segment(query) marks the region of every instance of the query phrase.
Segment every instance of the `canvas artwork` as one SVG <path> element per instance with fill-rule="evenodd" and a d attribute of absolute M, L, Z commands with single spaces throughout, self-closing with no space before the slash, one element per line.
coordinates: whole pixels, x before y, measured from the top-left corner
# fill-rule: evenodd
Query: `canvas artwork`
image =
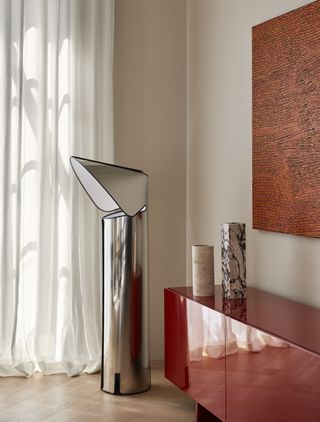
<path fill-rule="evenodd" d="M 258 25 L 254 27 L 252 32 L 253 72 L 253 228 L 299 235 L 320 237 L 320 0 Z"/>

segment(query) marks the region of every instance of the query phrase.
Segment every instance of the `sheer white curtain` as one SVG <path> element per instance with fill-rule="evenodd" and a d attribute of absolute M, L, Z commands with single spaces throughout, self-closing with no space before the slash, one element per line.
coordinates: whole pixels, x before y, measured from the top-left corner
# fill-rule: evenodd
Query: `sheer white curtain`
<path fill-rule="evenodd" d="M 83 371 L 94 372 L 100 368 L 101 328 L 100 279 L 100 221 L 98 213 L 78 184 L 70 169 L 69 156 L 73 154 L 109 162 L 113 160 L 112 89 L 113 25 L 114 0 L 0 0 L 0 272 L 0 376 L 30 375 L 38 369 L 47 374 L 65 372 L 69 375 L 76 375 Z"/>

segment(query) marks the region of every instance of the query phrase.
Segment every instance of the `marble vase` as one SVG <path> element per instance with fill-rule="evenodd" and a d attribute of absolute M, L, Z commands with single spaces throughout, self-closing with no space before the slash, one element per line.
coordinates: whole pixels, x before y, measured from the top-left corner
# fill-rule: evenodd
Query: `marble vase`
<path fill-rule="evenodd" d="M 193 291 L 193 296 L 214 296 L 214 265 L 213 250 L 213 246 L 205 245 L 192 245 L 192 269 Z"/>
<path fill-rule="evenodd" d="M 246 297 L 246 237 L 245 224 L 239 223 L 226 223 L 221 225 L 222 245 L 221 251 L 222 255 L 222 286 L 223 296 L 228 299 L 242 299 Z"/>

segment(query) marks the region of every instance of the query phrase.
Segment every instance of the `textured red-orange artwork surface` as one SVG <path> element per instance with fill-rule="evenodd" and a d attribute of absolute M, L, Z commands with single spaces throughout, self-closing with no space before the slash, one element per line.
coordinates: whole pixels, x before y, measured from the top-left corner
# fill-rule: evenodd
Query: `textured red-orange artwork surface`
<path fill-rule="evenodd" d="M 253 27 L 252 33 L 253 41 L 253 228 L 257 229 L 316 237 L 320 237 L 320 0 Z"/>

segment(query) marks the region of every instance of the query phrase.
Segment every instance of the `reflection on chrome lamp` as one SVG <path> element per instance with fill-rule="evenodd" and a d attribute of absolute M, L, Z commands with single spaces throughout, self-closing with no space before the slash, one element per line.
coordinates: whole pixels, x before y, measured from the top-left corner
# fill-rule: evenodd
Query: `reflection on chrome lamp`
<path fill-rule="evenodd" d="M 102 218 L 103 248 L 103 322 L 101 387 L 104 391 L 115 394 L 130 394 L 146 391 L 150 386 L 150 376 L 148 330 L 148 277 L 147 194 L 148 176 L 142 171 L 122 167 L 77 157 L 70 157 L 71 165 L 80 183 L 96 206 L 101 210 L 108 213 Z"/>

